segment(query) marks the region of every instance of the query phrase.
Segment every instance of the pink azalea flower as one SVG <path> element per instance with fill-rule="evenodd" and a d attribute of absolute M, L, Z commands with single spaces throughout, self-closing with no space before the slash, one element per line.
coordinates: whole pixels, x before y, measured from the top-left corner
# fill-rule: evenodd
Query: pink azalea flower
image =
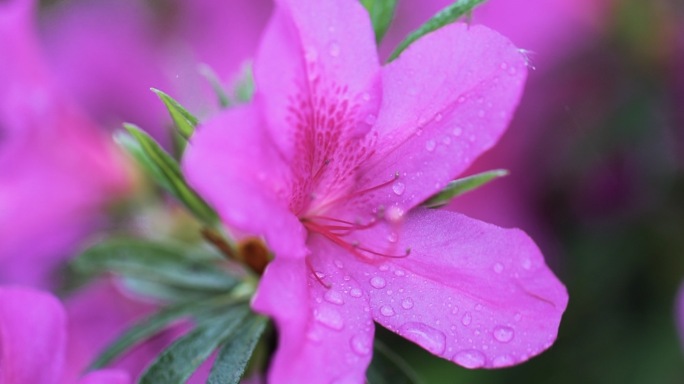
<path fill-rule="evenodd" d="M 60 302 L 50 294 L 28 288 L 10 287 L 0 287 L 0 382 L 4 384 L 23 384 L 27 383 L 44 384 L 59 383 L 70 384 L 76 382 L 80 384 L 122 384 L 130 382 L 126 372 L 115 370 L 105 370 L 93 372 L 76 381 L 63 378 L 63 370 L 65 350 L 68 340 L 66 329 L 66 315 Z"/>
<path fill-rule="evenodd" d="M 107 137 L 58 89 L 43 62 L 36 42 L 32 23 L 33 1 L 14 0 L 0 4 L 0 71 L 0 146 L 0 229 L 0 281 L 47 286 L 50 272 L 71 247 L 97 224 L 104 205 L 114 197 L 127 191 L 131 184 L 124 160 Z"/>
<path fill-rule="evenodd" d="M 484 27 L 452 24 L 422 38 L 384 68 L 379 65 L 372 29 L 364 9 L 355 1 L 281 0 L 267 28 L 255 61 L 256 97 L 252 104 L 225 112 L 201 126 L 186 153 L 183 166 L 190 182 L 216 208 L 228 226 L 264 236 L 277 258 L 267 267 L 252 305 L 255 309 L 273 317 L 279 330 L 279 346 L 268 375 L 271 383 L 313 382 L 363 382 L 371 356 L 375 321 L 433 353 L 468 368 L 509 366 L 528 359 L 552 345 L 567 301 L 566 290 L 544 263 L 543 257 L 533 242 L 520 230 L 500 228 L 451 212 L 421 208 L 420 203 L 440 190 L 501 136 L 520 97 L 526 72 L 525 59 L 507 39 Z"/>

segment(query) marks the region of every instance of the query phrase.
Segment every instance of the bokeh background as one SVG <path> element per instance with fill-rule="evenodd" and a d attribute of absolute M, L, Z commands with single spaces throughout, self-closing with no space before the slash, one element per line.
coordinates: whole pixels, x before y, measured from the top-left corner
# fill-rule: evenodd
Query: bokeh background
<path fill-rule="evenodd" d="M 470 371 L 438 359 L 378 327 L 379 336 L 428 383 L 684 383 L 684 334 L 678 333 L 675 312 L 676 293 L 684 280 L 684 2 L 675 0 L 491 0 L 476 9 L 470 20 L 497 29 L 526 51 L 531 67 L 526 92 L 510 128 L 497 147 L 479 159 L 469 173 L 505 167 L 511 174 L 462 197 L 448 207 L 484 221 L 525 230 L 537 241 L 549 264 L 568 288 L 570 300 L 556 343 L 549 351 L 520 366 L 492 371 Z M 53 0 L 38 4 L 36 41 L 49 72 L 64 94 L 103 133 L 117 129 L 124 120 L 139 124 L 170 148 L 169 118 L 149 86 L 164 89 L 201 117 L 219 109 L 209 83 L 198 71 L 197 63 L 206 63 L 223 84 L 233 85 L 253 53 L 272 6 L 267 0 Z M 0 245 L 0 284 L 19 283 L 55 289 L 56 264 L 71 257 L 88 241 L 116 225 L 125 212 L 110 203 L 122 196 L 122 182 L 113 190 L 93 188 L 101 198 L 65 202 L 56 199 L 52 204 L 74 206 L 54 219 L 20 234 L 15 227 L 12 247 Z M 76 346 L 70 347 L 69 358 L 74 374 L 90 359 L 93 352 L 129 322 L 151 310 L 149 303 L 137 303 L 106 281 L 98 290 L 65 298 Z M 379 51 L 386 58 L 400 40 L 450 1 L 441 0 L 399 0 L 396 17 Z M 158 212 L 134 223 L 144 230 L 172 233 Z M 141 204 L 141 181 L 131 175 L 125 199 Z M 0 212 L 0 230 L 9 238 L 8 218 Z M 74 163 L 48 172 L 71 175 Z M 134 373 L 143 364 L 130 361 L 128 366 Z M 162 336 L 150 350 L 168 343 Z M 94 314 L 93 307 L 104 302 L 110 303 Z"/>

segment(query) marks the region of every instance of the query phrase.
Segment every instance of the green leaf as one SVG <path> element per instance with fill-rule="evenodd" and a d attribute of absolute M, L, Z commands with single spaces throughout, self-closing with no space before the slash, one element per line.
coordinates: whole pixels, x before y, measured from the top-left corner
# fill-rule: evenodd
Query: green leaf
<path fill-rule="evenodd" d="M 388 61 L 392 61 L 398 57 L 404 50 L 414 42 L 423 36 L 440 28 L 446 25 L 454 22 L 462 16 L 469 13 L 478 5 L 484 2 L 486 0 L 459 0 L 443 9 L 416 30 L 408 35 L 406 39 L 399 44 L 388 60 Z"/>
<path fill-rule="evenodd" d="M 74 260 L 71 265 L 74 270 L 83 274 L 93 275 L 105 272 L 111 272 L 122 275 L 179 288 L 217 292 L 226 292 L 235 287 L 238 281 L 218 267 L 215 263 L 197 258 L 181 247 L 132 239 L 113 239 L 98 244 L 88 249 Z"/>
<path fill-rule="evenodd" d="M 143 373 L 139 383 L 144 384 L 156 384 L 160 383 L 171 384 L 183 384 L 192 374 L 211 354 L 220 344 L 233 334 L 250 311 L 248 305 L 235 307 L 210 321 L 203 321 L 192 331 L 175 342 L 159 356 L 155 362 Z"/>
<path fill-rule="evenodd" d="M 192 135 L 196 126 L 198 125 L 198 119 L 167 94 L 155 88 L 150 89 L 159 97 L 166 107 L 178 130 L 184 138 L 189 139 Z"/>
<path fill-rule="evenodd" d="M 147 134 L 134 125 L 124 123 L 124 126 L 138 145 L 133 144 L 131 140 L 118 135 L 117 140 L 131 153 L 161 186 L 174 196 L 188 208 L 198 219 L 211 226 L 217 222 L 217 214 L 187 183 L 176 160 L 163 150 L 159 144 Z"/>
<path fill-rule="evenodd" d="M 409 365 L 409 364 L 378 339 L 374 341 L 374 353 L 372 361 L 367 372 L 367 382 L 370 384 L 422 384 L 421 380 Z"/>
<path fill-rule="evenodd" d="M 452 181 L 440 192 L 427 200 L 427 201 L 422 204 L 429 208 L 437 208 L 446 205 L 454 198 L 467 192 L 475 189 L 497 178 L 509 175 L 507 170 L 500 169 L 485 172 Z"/>
<path fill-rule="evenodd" d="M 226 108 L 230 106 L 231 102 L 218 76 L 212 68 L 205 64 L 202 64 L 199 68 L 200 74 L 204 76 L 209 82 L 216 95 L 218 97 L 220 108 Z"/>
<path fill-rule="evenodd" d="M 244 323 L 242 327 L 234 333 L 236 334 L 228 340 L 221 350 L 212 368 L 207 384 L 226 384 L 239 383 L 249 362 L 254 350 L 264 331 L 268 320 L 266 318 L 252 314 Z"/>
<path fill-rule="evenodd" d="M 247 62 L 243 64 L 241 72 L 242 72 L 235 85 L 234 91 L 235 99 L 240 103 L 245 103 L 251 101 L 253 97 L 255 91 L 255 87 L 252 66 L 250 62 Z"/>
<path fill-rule="evenodd" d="M 390 25 L 394 15 L 397 3 L 397 0 L 360 0 L 364 7 L 368 10 L 375 33 L 377 43 L 380 43 Z"/>

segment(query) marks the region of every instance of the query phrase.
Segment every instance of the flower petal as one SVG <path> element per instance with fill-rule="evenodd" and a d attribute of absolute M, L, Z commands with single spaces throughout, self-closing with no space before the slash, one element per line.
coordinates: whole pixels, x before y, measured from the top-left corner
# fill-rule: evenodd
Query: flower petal
<path fill-rule="evenodd" d="M 304 229 L 295 216 L 289 210 L 291 188 L 289 184 L 290 171 L 274 147 L 254 106 L 248 105 L 227 110 L 199 127 L 185 153 L 183 161 L 183 169 L 189 182 L 218 212 L 223 220 L 232 228 L 259 235 L 264 235 L 271 248 L 278 256 L 295 257 L 303 257 L 306 253 Z"/>
<path fill-rule="evenodd" d="M 10 287 L 11 288 L 0 288 L 0 383 L 39 383 L 44 384 L 57 383 L 63 366 L 66 338 L 64 309 L 57 299 L 46 293 L 31 289 Z"/>
<path fill-rule="evenodd" d="M 269 265 L 262 279 L 253 303 L 256 310 L 274 317 L 279 333 L 278 349 L 269 371 L 269 383 L 298 383 L 302 382 L 321 383 L 364 383 L 365 371 L 371 359 L 374 329 L 368 305 L 368 297 L 350 279 L 345 280 L 343 270 L 334 264 L 326 251 L 331 247 L 333 252 L 340 253 L 325 240 L 319 250 L 315 244 L 310 268 L 300 260 L 277 259 Z"/>
<path fill-rule="evenodd" d="M 340 1 L 280 0 L 274 14 L 267 27 L 255 60 L 255 81 L 258 94 L 262 101 L 269 128 L 280 149 L 289 160 L 301 152 L 302 147 L 311 152 L 319 149 L 313 147 L 314 142 L 305 142 L 307 129 L 331 135 L 342 132 L 352 136 L 359 136 L 368 131 L 371 125 L 366 122 L 368 114 L 376 114 L 379 103 L 379 74 L 380 68 L 375 47 L 373 31 L 367 13 L 359 3 L 354 1 Z"/>
<path fill-rule="evenodd" d="M 383 98 L 380 116 L 374 128 L 379 136 L 375 155 L 360 171 L 360 190 L 372 187 L 396 172 L 400 176 L 392 188 L 383 189 L 376 197 L 376 207 L 398 204 L 405 212 L 440 190 L 451 180 L 465 170 L 477 156 L 494 145 L 508 124 L 522 92 L 526 71 L 524 58 L 509 40 L 486 27 L 453 24 L 425 36 L 411 46 L 396 60 L 382 69 Z"/>
<path fill-rule="evenodd" d="M 350 263 L 348 268 L 353 277 L 362 282 L 370 295 L 373 318 L 382 325 L 416 343 L 432 353 L 468 368 L 495 368 L 513 365 L 530 358 L 548 348 L 555 340 L 561 316 L 567 305 L 568 296 L 564 287 L 544 263 L 543 257 L 534 243 L 518 229 L 504 229 L 474 220 L 452 212 L 437 210 L 416 209 L 408 215 L 396 239 L 396 246 L 402 249 L 411 247 L 410 255 L 403 258 L 374 258 L 376 266 L 360 262 Z"/>

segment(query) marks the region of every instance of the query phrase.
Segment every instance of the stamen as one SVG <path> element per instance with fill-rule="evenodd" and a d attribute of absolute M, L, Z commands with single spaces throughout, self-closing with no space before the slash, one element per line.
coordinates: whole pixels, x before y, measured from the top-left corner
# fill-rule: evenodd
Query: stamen
<path fill-rule="evenodd" d="M 348 200 L 355 197 L 360 196 L 365 194 L 382 188 L 396 181 L 400 176 L 400 172 L 396 171 L 393 178 L 387 181 L 380 184 L 363 190 L 355 191 L 346 195 L 341 196 L 325 203 L 325 204 L 317 208 L 317 210 L 322 210 L 341 201 Z"/>
<path fill-rule="evenodd" d="M 306 256 L 305 261 L 305 262 L 308 268 L 309 268 L 313 275 L 320 284 L 327 289 L 331 289 L 331 285 L 323 281 L 321 277 L 319 277 L 317 272 L 314 269 L 309 258 L 307 257 Z"/>

